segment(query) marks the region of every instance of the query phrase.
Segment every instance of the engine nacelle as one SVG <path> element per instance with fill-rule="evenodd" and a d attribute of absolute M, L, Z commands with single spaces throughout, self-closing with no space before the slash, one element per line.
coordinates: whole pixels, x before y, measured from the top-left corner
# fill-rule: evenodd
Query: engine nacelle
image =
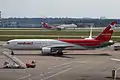
<path fill-rule="evenodd" d="M 54 54 L 63 55 L 62 50 L 58 48 L 55 48 L 43 47 L 41 52 L 42 52 L 43 55 L 48 54 Z"/>
<path fill-rule="evenodd" d="M 42 54 L 50 54 L 52 51 L 52 49 L 48 47 L 43 47 L 42 50 Z"/>

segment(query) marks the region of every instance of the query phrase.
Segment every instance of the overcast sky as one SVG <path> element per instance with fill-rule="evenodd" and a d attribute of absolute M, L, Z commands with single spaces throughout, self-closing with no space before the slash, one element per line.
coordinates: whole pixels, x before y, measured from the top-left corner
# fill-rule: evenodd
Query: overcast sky
<path fill-rule="evenodd" d="M 79 18 L 83 17 L 87 17 L 98 18 L 102 16 L 104 16 L 108 18 L 120 18 L 120 0 L 0 0 L 0 9 L 2 12 L 2 17 L 81 17 Z"/>

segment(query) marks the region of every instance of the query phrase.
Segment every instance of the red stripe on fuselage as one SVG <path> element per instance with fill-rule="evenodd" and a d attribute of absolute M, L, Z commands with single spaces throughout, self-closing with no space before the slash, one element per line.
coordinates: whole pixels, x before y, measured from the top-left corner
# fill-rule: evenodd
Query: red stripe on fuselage
<path fill-rule="evenodd" d="M 68 42 L 69 43 L 78 45 L 83 46 L 96 46 L 100 45 L 101 42 L 102 44 L 102 41 L 93 39 L 88 40 L 90 39 L 59 39 L 59 41 Z"/>

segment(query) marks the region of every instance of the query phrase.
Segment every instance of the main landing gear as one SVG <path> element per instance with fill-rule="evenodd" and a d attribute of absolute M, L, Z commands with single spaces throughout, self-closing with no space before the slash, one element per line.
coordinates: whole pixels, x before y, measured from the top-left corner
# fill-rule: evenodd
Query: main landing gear
<path fill-rule="evenodd" d="M 57 52 L 57 56 L 62 56 L 63 54 L 62 50 L 60 50 Z"/>

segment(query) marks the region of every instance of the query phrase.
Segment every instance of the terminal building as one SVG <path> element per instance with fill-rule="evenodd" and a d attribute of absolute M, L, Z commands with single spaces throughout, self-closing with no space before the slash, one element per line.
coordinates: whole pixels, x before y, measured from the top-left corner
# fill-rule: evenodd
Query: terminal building
<path fill-rule="evenodd" d="M 43 22 L 43 21 L 51 25 L 54 25 L 58 24 L 56 25 L 69 24 L 75 24 L 79 27 L 90 27 L 91 25 L 95 27 L 104 27 L 110 23 L 110 22 L 115 20 L 117 19 L 103 19 L 99 18 L 101 19 L 97 18 L 99 19 L 85 18 L 44 18 L 46 19 L 42 18 L 2 18 L 1 10 L 0 13 L 0 28 L 42 28 L 41 22 Z M 120 22 L 120 20 L 118 19 L 116 20 L 119 22 Z M 120 23 L 117 25 L 120 26 Z"/>

